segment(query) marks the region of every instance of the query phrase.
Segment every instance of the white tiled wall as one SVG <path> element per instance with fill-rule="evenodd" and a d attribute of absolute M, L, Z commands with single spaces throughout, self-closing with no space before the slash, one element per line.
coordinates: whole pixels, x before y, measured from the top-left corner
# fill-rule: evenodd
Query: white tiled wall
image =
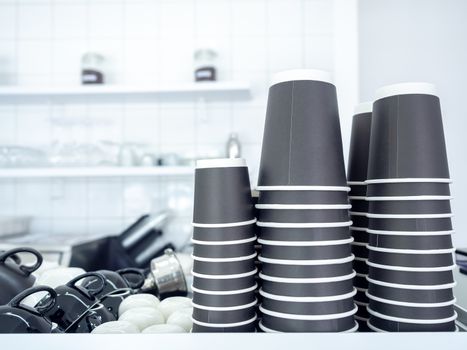
<path fill-rule="evenodd" d="M 251 100 L 229 100 L 201 103 L 195 100 L 166 101 L 162 99 L 153 103 L 0 105 L 0 144 L 17 144 L 43 148 L 55 141 L 95 142 L 100 140 L 146 143 L 153 152 L 179 152 L 192 157 L 222 155 L 229 132 L 238 131 L 253 179 L 256 177 L 264 118 L 268 80 L 274 71 L 292 68 L 318 68 L 333 71 L 333 0 L 100 0 L 22 0 L 16 1 L 0 0 L 0 84 L 37 85 L 63 85 L 78 84 L 80 77 L 80 57 L 86 51 L 98 51 L 108 59 L 106 79 L 110 83 L 128 84 L 191 81 L 193 73 L 193 49 L 210 44 L 219 52 L 219 80 L 249 80 L 253 88 Z M 34 215 L 33 229 L 40 232 L 74 233 L 117 232 L 141 213 L 170 206 L 177 209 L 179 220 L 172 226 L 174 231 L 189 229 L 192 179 L 148 179 L 5 181 L 0 182 L 0 215 Z"/>

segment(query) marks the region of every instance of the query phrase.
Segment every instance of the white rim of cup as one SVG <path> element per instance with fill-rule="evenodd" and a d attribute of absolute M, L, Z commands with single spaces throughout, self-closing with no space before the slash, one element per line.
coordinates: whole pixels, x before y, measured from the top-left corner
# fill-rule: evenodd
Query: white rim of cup
<path fill-rule="evenodd" d="M 451 300 L 446 302 L 436 303 L 419 303 L 407 302 L 392 300 L 387 299 L 374 296 L 367 291 L 366 293 L 365 293 L 368 298 L 375 301 L 384 303 L 397 306 L 401 306 L 414 307 L 422 308 L 441 307 L 449 306 L 454 304 L 457 300 L 455 297 Z"/>
<path fill-rule="evenodd" d="M 329 210 L 350 209 L 352 206 L 349 204 L 256 204 L 255 207 L 256 209 L 265 210 Z"/>
<path fill-rule="evenodd" d="M 452 179 L 442 178 L 388 178 L 386 179 L 367 179 L 365 182 L 366 185 L 373 184 L 378 184 L 399 183 L 452 183 Z"/>
<path fill-rule="evenodd" d="M 301 81 L 305 80 L 310 81 L 318 81 L 328 83 L 334 85 L 331 77 L 331 73 L 327 71 L 323 70 L 315 69 L 291 69 L 278 72 L 273 75 L 270 86 L 280 83 L 284 82 L 297 81 Z"/>
<path fill-rule="evenodd" d="M 366 182 L 364 181 L 347 181 L 347 184 L 350 186 L 366 186 Z"/>
<path fill-rule="evenodd" d="M 366 319 L 366 323 L 368 327 L 369 328 L 375 332 L 382 333 L 388 333 L 390 332 L 386 331 L 374 326 L 371 324 L 369 319 Z"/>
<path fill-rule="evenodd" d="M 455 231 L 453 230 L 439 231 L 388 231 L 382 230 L 366 229 L 366 230 L 369 234 L 382 235 L 406 236 L 413 236 L 417 237 L 428 236 L 435 236 L 450 235 L 455 233 Z"/>
<path fill-rule="evenodd" d="M 192 291 L 202 294 L 209 295 L 235 295 L 247 293 L 256 290 L 258 286 L 256 282 L 252 287 L 250 287 L 238 290 L 222 291 L 214 291 L 198 289 L 198 288 L 192 286 Z"/>
<path fill-rule="evenodd" d="M 360 287 L 355 287 L 355 288 L 358 292 L 362 292 L 364 293 L 369 289 Z"/>
<path fill-rule="evenodd" d="M 365 278 L 369 275 L 368 274 L 360 273 L 356 273 L 356 276 L 359 277 Z"/>
<path fill-rule="evenodd" d="M 240 222 L 222 223 L 212 224 L 194 223 L 193 221 L 192 225 L 193 227 L 206 228 L 225 228 L 232 227 L 245 226 L 253 224 L 257 222 L 257 221 L 256 217 L 254 219 L 246 221 Z"/>
<path fill-rule="evenodd" d="M 367 216 L 368 213 L 366 212 L 361 212 L 349 211 L 349 214 L 355 216 L 365 216 L 363 217 Z"/>
<path fill-rule="evenodd" d="M 355 257 L 354 260 L 358 261 L 367 262 L 368 258 L 359 257 Z"/>
<path fill-rule="evenodd" d="M 211 159 L 201 159 L 196 161 L 196 165 L 195 169 L 218 168 L 242 167 L 247 167 L 246 160 L 242 158 L 215 158 Z"/>
<path fill-rule="evenodd" d="M 391 219 L 421 219 L 450 218 L 454 217 L 454 214 L 450 213 L 432 214 L 382 214 L 368 213 L 366 216 L 369 218 Z"/>
<path fill-rule="evenodd" d="M 402 289 L 423 290 L 438 290 L 449 289 L 454 287 L 458 284 L 455 281 L 451 283 L 444 284 L 438 285 L 410 285 L 393 283 L 376 280 L 371 278 L 367 276 L 367 278 L 368 282 L 374 284 L 385 287 Z"/>
<path fill-rule="evenodd" d="M 328 283 L 344 281 L 352 279 L 356 276 L 356 272 L 354 271 L 347 275 L 338 276 L 332 277 L 306 278 L 294 278 L 278 277 L 266 275 L 261 272 L 259 273 L 259 277 L 263 280 L 276 283 L 305 284 Z"/>
<path fill-rule="evenodd" d="M 379 201 L 428 201 L 426 200 L 433 201 L 451 200 L 455 197 L 450 196 L 434 195 L 421 195 L 419 196 L 376 196 L 364 197 L 366 201 L 376 202 Z"/>
<path fill-rule="evenodd" d="M 235 245 L 247 243 L 255 241 L 257 238 L 256 234 L 255 236 L 248 238 L 239 240 L 221 241 L 206 241 L 196 240 L 192 238 L 191 241 L 192 243 L 200 245 L 211 245 L 215 246 L 222 245 Z"/>
<path fill-rule="evenodd" d="M 358 200 L 365 201 L 367 197 L 365 196 L 348 196 L 349 200 Z"/>
<path fill-rule="evenodd" d="M 348 227 L 352 225 L 353 221 L 339 222 L 330 222 L 308 223 L 286 223 L 268 222 L 264 222 L 258 221 L 256 225 L 260 227 L 283 228 L 325 228 L 344 227 Z"/>
<path fill-rule="evenodd" d="M 351 237 L 346 239 L 340 240 L 318 241 L 282 241 L 270 240 L 258 239 L 258 243 L 269 246 L 294 247 L 305 247 L 328 246 L 334 246 L 348 244 L 353 243 L 355 238 Z"/>
<path fill-rule="evenodd" d="M 247 272 L 238 274 L 222 275 L 215 275 L 201 274 L 191 270 L 191 274 L 195 277 L 207 279 L 221 280 L 228 279 L 235 279 L 239 278 L 248 277 L 254 275 L 259 271 L 256 267 L 254 270 Z"/>
<path fill-rule="evenodd" d="M 284 185 L 277 186 L 257 186 L 256 190 L 260 191 L 322 191 L 345 192 L 350 192 L 350 187 L 344 186 L 318 186 L 296 185 L 290 185 L 292 186 Z"/>
<path fill-rule="evenodd" d="M 367 311 L 372 315 L 379 318 L 390 321 L 397 322 L 415 324 L 436 324 L 447 323 L 453 321 L 455 321 L 457 317 L 457 313 L 454 311 L 454 315 L 447 318 L 441 319 L 410 319 L 391 316 L 385 315 L 380 313 L 373 310 L 368 306 Z"/>
<path fill-rule="evenodd" d="M 292 320 L 317 321 L 324 320 L 331 320 L 343 318 L 348 317 L 354 315 L 358 311 L 358 307 L 356 305 L 352 310 L 341 313 L 334 314 L 316 315 L 308 315 L 292 314 L 277 312 L 266 309 L 260 304 L 259 310 L 264 314 L 279 318 L 287 319 Z"/>
<path fill-rule="evenodd" d="M 399 83 L 382 86 L 375 91 L 375 100 L 377 100 L 388 97 L 400 95 L 415 94 L 420 94 L 437 96 L 437 93 L 435 85 L 430 83 L 424 82 L 402 82 L 404 83 Z"/>
<path fill-rule="evenodd" d="M 193 307 L 198 309 L 212 311 L 233 311 L 245 309 L 252 307 L 253 307 L 257 304 L 258 300 L 256 298 L 255 301 L 248 304 L 226 307 L 215 307 L 207 306 L 196 304 L 193 302 L 191 303 Z"/>
<path fill-rule="evenodd" d="M 354 115 L 370 113 L 372 113 L 373 107 L 373 101 L 364 101 L 366 102 L 362 102 L 356 105 L 354 109 Z"/>
<path fill-rule="evenodd" d="M 202 322 L 197 320 L 192 317 L 192 322 L 198 325 L 206 327 L 215 328 L 230 328 L 237 327 L 250 324 L 257 320 L 257 315 L 254 316 L 254 317 L 248 320 L 234 323 L 221 324 L 211 323 Z"/>
<path fill-rule="evenodd" d="M 362 231 L 364 232 L 368 230 L 366 227 L 361 227 L 351 226 L 348 228 L 352 231 Z"/>
<path fill-rule="evenodd" d="M 449 266 L 431 267 L 411 267 L 405 266 L 387 265 L 379 264 L 372 262 L 367 259 L 366 263 L 368 264 L 366 265 L 373 267 L 383 269 L 394 271 L 413 272 L 434 272 L 451 271 L 453 270 L 458 266 L 455 264 Z"/>
<path fill-rule="evenodd" d="M 285 296 L 273 294 L 266 292 L 261 288 L 259 290 L 259 294 L 262 296 L 272 300 L 287 302 L 299 302 L 303 303 L 322 302 L 328 302 L 342 300 L 351 298 L 356 295 L 357 291 L 355 288 L 350 292 L 345 294 L 329 296 L 313 297 L 305 297 Z"/>
<path fill-rule="evenodd" d="M 423 255 L 428 254 L 432 255 L 443 254 L 447 254 L 455 252 L 456 248 L 438 249 L 423 249 L 419 250 L 413 249 L 401 249 L 389 248 L 370 246 L 372 245 L 368 244 L 366 246 L 368 250 L 379 252 L 388 253 L 400 254 L 419 255 Z"/>
<path fill-rule="evenodd" d="M 213 258 L 199 257 L 192 255 L 194 254 L 191 255 L 192 259 L 196 261 L 207 262 L 233 262 L 244 261 L 252 259 L 256 257 L 257 253 L 256 252 L 252 254 L 247 256 L 243 256 L 230 258 Z"/>
<path fill-rule="evenodd" d="M 362 242 L 354 241 L 350 243 L 351 245 L 358 246 L 362 246 L 366 247 L 368 243 L 364 242 Z"/>
<path fill-rule="evenodd" d="M 365 302 L 363 302 L 355 300 L 354 302 L 357 306 L 361 306 L 365 307 L 369 305 L 369 303 Z"/>
<path fill-rule="evenodd" d="M 262 321 L 260 321 L 258 325 L 260 329 L 266 333 L 285 333 L 283 332 L 274 330 L 267 327 L 262 324 Z M 354 332 L 359 329 L 359 325 L 356 321 L 355 324 L 351 329 L 338 332 L 336 333 L 350 333 Z"/>
<path fill-rule="evenodd" d="M 369 318 L 362 317 L 358 315 L 356 315 L 354 316 L 355 320 L 357 320 L 363 322 L 365 322 L 369 320 Z"/>
<path fill-rule="evenodd" d="M 273 264 L 282 265 L 291 265 L 310 266 L 314 266 L 345 263 L 350 262 L 354 260 L 354 256 L 353 254 L 349 256 L 350 257 L 335 259 L 310 260 L 288 260 L 276 259 L 266 258 L 261 256 L 257 256 L 259 261 Z"/>

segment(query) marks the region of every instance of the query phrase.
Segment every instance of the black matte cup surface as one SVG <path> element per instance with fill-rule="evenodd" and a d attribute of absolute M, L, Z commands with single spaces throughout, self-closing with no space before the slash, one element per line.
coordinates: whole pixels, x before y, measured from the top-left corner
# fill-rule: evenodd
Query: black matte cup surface
<path fill-rule="evenodd" d="M 391 283 L 409 285 L 440 285 L 454 282 L 453 271 L 430 271 L 424 272 L 402 271 L 392 270 L 374 267 L 372 266 L 369 270 L 369 277 L 376 280 Z"/>
<path fill-rule="evenodd" d="M 277 83 L 271 86 L 269 91 L 258 181 L 259 186 L 297 185 L 332 186 L 346 186 L 346 180 L 340 127 L 335 86 L 327 82 L 307 80 L 297 80 Z"/>
<path fill-rule="evenodd" d="M 249 288 L 255 285 L 255 275 L 249 275 L 249 276 L 237 278 L 230 278 L 226 279 L 224 278 L 220 279 L 206 278 L 201 278 L 197 276 L 194 276 L 193 281 L 193 287 L 203 290 L 216 291 L 225 291 L 243 289 Z"/>
<path fill-rule="evenodd" d="M 350 293 L 353 291 L 353 280 L 350 278 L 346 280 L 334 282 L 310 283 L 299 283 L 275 282 L 264 280 L 263 279 L 262 288 L 264 292 L 276 295 L 299 297 L 318 297 L 340 295 Z"/>
<path fill-rule="evenodd" d="M 358 200 L 354 199 L 350 199 L 350 203 L 352 206 L 351 210 L 357 212 L 368 212 L 368 205 L 369 205 L 368 201 L 359 199 Z"/>
<path fill-rule="evenodd" d="M 259 216 L 258 220 L 264 222 L 293 223 L 310 223 L 333 222 L 345 222 L 349 221 L 349 216 L 348 209 L 328 209 L 324 210 L 316 209 L 259 209 Z"/>
<path fill-rule="evenodd" d="M 352 123 L 350 147 L 349 153 L 348 168 L 347 172 L 349 181 L 365 181 L 367 177 L 370 135 L 371 131 L 371 112 L 367 112 L 363 113 L 360 113 L 353 116 Z"/>
<path fill-rule="evenodd" d="M 452 301 L 453 297 L 453 288 L 420 290 L 388 287 L 369 282 L 368 293 L 374 296 L 385 299 L 396 301 L 419 303 L 439 303 Z"/>
<path fill-rule="evenodd" d="M 450 200 L 410 200 L 394 201 L 369 201 L 369 212 L 376 214 L 436 214 L 451 213 Z"/>
<path fill-rule="evenodd" d="M 372 197 L 405 196 L 451 196 L 449 183 L 420 182 L 395 182 L 393 183 L 367 183 L 367 196 L 371 198 Z"/>
<path fill-rule="evenodd" d="M 339 191 L 307 190 L 267 190 L 265 191 L 260 191 L 258 202 L 260 204 L 348 204 L 348 192 L 344 190 Z"/>
<path fill-rule="evenodd" d="M 263 296 L 262 301 L 262 305 L 265 309 L 276 312 L 301 315 L 324 315 L 331 314 L 348 312 L 354 309 L 355 306 L 352 297 L 346 299 L 322 302 L 304 302 L 296 301 L 292 302 L 288 301 L 282 301 L 266 298 L 268 297 Z"/>
<path fill-rule="evenodd" d="M 370 315 L 367 310 L 367 306 L 369 302 L 367 301 L 366 303 L 362 303 L 359 305 L 357 305 L 358 309 L 356 316 L 358 316 L 362 318 L 368 319 L 370 316 Z"/>
<path fill-rule="evenodd" d="M 275 245 L 263 244 L 262 249 L 262 257 L 273 259 L 294 260 L 310 260 L 333 259 L 339 259 L 347 257 L 351 255 L 351 247 L 349 243 L 335 245 L 311 246 L 307 246 L 305 241 L 304 246 L 293 246 Z"/>
<path fill-rule="evenodd" d="M 443 319 L 448 318 L 454 315 L 454 309 L 453 305 L 449 305 L 440 307 L 416 307 L 395 305 L 378 301 L 373 300 L 370 298 L 369 304 L 371 309 L 377 312 L 388 316 L 395 317 L 414 319 Z"/>
<path fill-rule="evenodd" d="M 351 329 L 355 326 L 354 315 L 342 318 L 325 320 L 298 320 L 281 318 L 263 314 L 262 323 L 265 327 L 281 332 L 344 332 Z"/>
<path fill-rule="evenodd" d="M 381 218 L 370 218 L 368 221 L 368 228 L 373 230 L 392 231 L 445 231 L 452 230 L 452 223 L 451 218 L 425 218 L 413 219 Z"/>
<path fill-rule="evenodd" d="M 410 254 L 392 253 L 388 253 L 371 250 L 369 252 L 369 261 L 375 263 L 382 265 L 391 266 L 414 267 L 442 267 L 451 266 L 454 264 L 453 257 L 452 253 L 434 254 Z"/>
<path fill-rule="evenodd" d="M 208 262 L 204 261 L 194 260 L 193 267 L 193 271 L 200 274 L 215 275 L 226 275 L 246 273 L 255 269 L 255 258 L 250 258 L 252 259 L 229 262 Z"/>
<path fill-rule="evenodd" d="M 207 224 L 222 223 L 241 222 L 250 220 L 254 218 L 253 205 L 247 166 L 239 167 L 199 168 L 195 170 L 194 208 L 193 217 L 193 222 Z"/>
<path fill-rule="evenodd" d="M 432 178 L 449 179 L 449 173 L 439 98 L 433 95 L 423 94 L 406 94 L 386 97 L 375 101 L 373 107 L 370 142 L 370 149 L 368 165 L 368 179 L 415 178 Z"/>
<path fill-rule="evenodd" d="M 200 305 L 208 307 L 229 307 L 245 305 L 255 302 L 256 298 L 255 298 L 254 290 L 238 294 L 225 294 L 221 295 L 207 294 L 199 292 L 193 291 L 193 304 Z"/>
<path fill-rule="evenodd" d="M 353 272 L 352 263 L 351 261 L 347 263 L 319 265 L 287 265 L 267 263 L 262 263 L 262 272 L 266 275 L 274 277 L 293 278 L 315 278 L 332 277 L 348 275 Z"/>
<path fill-rule="evenodd" d="M 352 226 L 350 228 L 350 232 L 353 237 L 355 242 L 366 243 L 368 243 L 369 239 L 369 235 L 368 232 L 362 230 L 356 229 Z"/>
<path fill-rule="evenodd" d="M 353 261 L 353 266 L 354 270 L 358 273 L 364 274 L 368 274 L 369 268 L 365 260 L 361 260 L 357 259 Z"/>
<path fill-rule="evenodd" d="M 251 223 L 251 224 L 229 227 L 193 227 L 193 239 L 200 241 L 214 241 L 218 242 L 223 241 L 232 241 L 237 240 L 248 239 L 254 237 L 256 228 L 256 223 Z"/>
<path fill-rule="evenodd" d="M 241 256 L 247 256 L 255 253 L 254 241 L 246 242 L 245 243 L 235 244 L 217 245 L 193 244 L 193 255 L 200 257 L 211 258 L 233 258 Z"/>
<path fill-rule="evenodd" d="M 365 292 L 363 291 L 357 290 L 357 292 L 355 296 L 354 295 L 354 300 L 361 303 L 368 303 L 369 301 L 368 297 L 367 297 Z"/>
<path fill-rule="evenodd" d="M 451 332 L 455 331 L 456 327 L 454 321 L 443 323 L 431 324 L 427 324 L 407 323 L 391 321 L 379 318 L 372 315 L 369 322 L 371 325 L 381 330 L 388 332 Z"/>
<path fill-rule="evenodd" d="M 193 309 L 193 318 L 199 322 L 223 324 L 228 323 L 235 323 L 249 320 L 255 316 L 255 309 L 253 306 L 244 309 L 224 311 L 215 311 L 211 310 L 199 309 L 195 307 Z"/>
<path fill-rule="evenodd" d="M 351 247 L 352 249 L 352 253 L 357 257 L 364 258 L 368 258 L 369 251 L 368 250 L 366 246 L 353 244 Z"/>
<path fill-rule="evenodd" d="M 279 241 L 318 241 L 339 240 L 348 239 L 350 235 L 349 227 L 338 227 L 316 228 L 284 228 L 264 227 L 260 227 L 259 237 L 264 240 Z"/>
<path fill-rule="evenodd" d="M 412 235 L 370 234 L 369 239 L 369 244 L 374 247 L 377 247 L 393 249 L 412 249 L 421 250 L 444 249 L 449 249 L 453 247 L 451 235 L 450 234 L 442 235 L 424 235 L 421 233 L 414 232 L 414 234 Z"/>
<path fill-rule="evenodd" d="M 363 228 L 367 228 L 369 224 L 369 219 L 364 215 L 356 215 L 352 213 L 351 211 L 350 216 L 352 222 L 352 226 L 354 227 Z"/>
<path fill-rule="evenodd" d="M 368 289 L 368 282 L 366 278 L 366 276 L 358 275 L 354 277 L 354 286 L 358 288 Z"/>
<path fill-rule="evenodd" d="M 359 197 L 365 197 L 367 193 L 367 188 L 366 184 L 362 184 L 356 185 L 352 184 L 351 186 L 350 184 L 350 189 L 349 196 L 352 197 L 354 196 Z"/>
<path fill-rule="evenodd" d="M 255 332 L 255 328 L 256 322 L 253 322 L 246 325 L 231 327 L 226 327 L 204 326 L 194 323 L 193 325 L 192 332 L 195 333 L 250 333 Z"/>

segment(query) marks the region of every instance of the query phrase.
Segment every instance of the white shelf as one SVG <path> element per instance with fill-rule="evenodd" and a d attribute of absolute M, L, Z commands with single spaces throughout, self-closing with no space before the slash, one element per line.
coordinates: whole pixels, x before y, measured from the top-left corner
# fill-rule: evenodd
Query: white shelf
<path fill-rule="evenodd" d="M 104 177 L 145 177 L 168 176 L 189 176 L 194 173 L 193 168 L 184 166 L 170 167 L 159 166 L 161 167 L 88 167 L 66 168 L 34 168 L 0 169 L 0 179 L 16 179 L 39 178 L 81 178 Z"/>
<path fill-rule="evenodd" d="M 92 85 L 70 86 L 54 86 L 48 87 L 40 86 L 36 87 L 18 86 L 8 86 L 0 87 L 0 102 L 4 103 L 13 102 L 24 102 L 41 100 L 60 99 L 100 99 L 113 100 L 122 98 L 139 99 L 170 98 L 191 98 L 195 97 L 208 98 L 229 98 L 245 98 L 250 96 L 250 86 L 249 82 L 227 82 L 196 82 L 157 86 L 136 86 L 114 85 Z"/>

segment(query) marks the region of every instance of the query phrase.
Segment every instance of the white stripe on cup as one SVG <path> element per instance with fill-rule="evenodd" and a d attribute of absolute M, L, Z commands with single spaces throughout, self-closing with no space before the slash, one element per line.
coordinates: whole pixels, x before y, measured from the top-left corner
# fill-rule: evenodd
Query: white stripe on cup
<path fill-rule="evenodd" d="M 255 301 L 248 304 L 241 305 L 237 306 L 223 307 L 214 307 L 196 304 L 192 302 L 192 306 L 195 308 L 203 310 L 216 311 L 233 311 L 240 310 L 248 308 L 253 307 L 257 304 L 257 299 L 255 299 Z"/>
<path fill-rule="evenodd" d="M 205 228 L 221 228 L 234 227 L 250 225 L 256 223 L 257 219 L 256 218 L 251 220 L 240 222 L 226 223 L 212 224 L 192 223 L 193 228 L 194 227 Z"/>
<path fill-rule="evenodd" d="M 348 192 L 350 191 L 350 187 L 344 186 L 258 186 L 256 189 L 259 191 L 329 191 L 344 192 Z"/>
<path fill-rule="evenodd" d="M 263 222 L 257 221 L 257 225 L 261 227 L 284 228 L 325 228 L 344 227 L 348 227 L 352 225 L 352 221 L 342 222 L 332 222 L 310 223 L 287 223 L 267 222 Z"/>
<path fill-rule="evenodd" d="M 257 320 L 257 316 L 255 315 L 254 317 L 248 320 L 235 323 L 220 324 L 212 323 L 208 323 L 202 322 L 197 320 L 192 317 L 192 321 L 196 324 L 201 326 L 215 328 L 230 328 L 237 327 L 250 324 Z"/>
<path fill-rule="evenodd" d="M 449 289 L 455 287 L 457 283 L 455 282 L 445 284 L 435 285 L 410 285 L 393 283 L 376 280 L 371 278 L 367 276 L 367 281 L 373 284 L 374 284 L 385 287 L 402 289 L 425 290 L 438 290 Z"/>
<path fill-rule="evenodd" d="M 366 322 L 368 327 L 369 328 L 375 332 L 384 333 L 388 333 L 390 332 L 381 329 L 372 325 L 369 319 L 368 318 Z"/>
<path fill-rule="evenodd" d="M 361 231 L 366 232 L 367 230 L 367 228 L 365 227 L 361 227 L 351 226 L 348 228 L 352 231 Z"/>
<path fill-rule="evenodd" d="M 366 196 L 349 196 L 347 197 L 351 200 L 366 200 Z"/>
<path fill-rule="evenodd" d="M 255 207 L 256 209 L 265 210 L 331 210 L 348 209 L 352 208 L 350 204 L 256 204 Z"/>
<path fill-rule="evenodd" d="M 234 245 L 246 243 L 254 241 L 258 238 L 257 237 L 255 234 L 255 236 L 248 238 L 239 240 L 221 241 L 204 241 L 196 240 L 192 238 L 191 241 L 192 243 L 200 245 L 216 245 L 214 246 L 221 245 Z"/>
<path fill-rule="evenodd" d="M 231 258 L 211 258 L 199 257 L 192 255 L 194 254 L 191 255 L 192 259 L 196 261 L 207 262 L 234 262 L 243 261 L 255 258 L 258 254 L 256 252 L 252 254 L 247 256 L 243 256 Z"/>
<path fill-rule="evenodd" d="M 455 215 L 451 213 L 431 214 L 382 214 L 368 213 L 366 216 L 369 218 L 375 218 L 386 219 L 384 218 L 393 219 L 421 219 L 428 218 L 426 219 L 437 218 L 451 218 Z"/>
<path fill-rule="evenodd" d="M 215 168 L 219 168 L 242 167 L 247 167 L 246 160 L 242 158 L 220 158 L 216 159 L 201 159 L 196 161 L 196 169 Z"/>
<path fill-rule="evenodd" d="M 253 291 L 257 289 L 258 285 L 255 283 L 256 284 L 251 287 L 247 288 L 238 290 L 222 291 L 214 291 L 198 289 L 198 288 L 192 286 L 192 291 L 202 294 L 211 295 L 234 295 L 247 293 Z"/>
<path fill-rule="evenodd" d="M 258 255 L 258 260 L 262 262 L 281 265 L 290 265 L 309 266 L 313 266 L 333 264 L 338 264 L 350 262 L 354 260 L 354 256 L 353 254 L 348 257 L 337 259 L 310 260 L 288 260 L 276 259 L 266 258 Z"/>
<path fill-rule="evenodd" d="M 368 289 L 367 288 L 355 287 L 355 289 L 359 292 L 364 292 L 365 293 Z"/>
<path fill-rule="evenodd" d="M 429 201 L 438 200 L 452 200 L 453 198 L 452 196 L 432 195 L 421 195 L 417 196 L 378 196 L 364 197 L 366 201 L 422 201 L 431 200 Z"/>
<path fill-rule="evenodd" d="M 394 271 L 417 272 L 431 272 L 450 271 L 454 270 L 456 267 L 456 265 L 445 266 L 437 267 L 409 267 L 405 266 L 387 265 L 379 264 L 369 261 L 367 261 L 367 265 L 372 267 L 384 269 Z"/>
<path fill-rule="evenodd" d="M 310 315 L 290 314 L 278 312 L 273 311 L 266 309 L 260 305 L 259 310 L 264 314 L 280 318 L 296 320 L 318 321 L 321 320 L 331 320 L 336 319 L 343 318 L 354 315 L 358 310 L 357 306 L 353 309 L 349 311 L 341 313 L 334 314 L 318 315 Z"/>
<path fill-rule="evenodd" d="M 259 324 L 259 328 L 266 333 L 285 333 L 279 331 L 273 330 L 267 327 L 262 324 L 262 321 L 260 321 Z M 338 332 L 336 333 L 350 333 L 354 332 L 358 330 L 359 326 L 357 322 L 355 322 L 355 324 L 351 329 Z"/>
<path fill-rule="evenodd" d="M 234 279 L 251 276 L 251 275 L 255 275 L 258 271 L 257 267 L 253 270 L 248 272 L 238 274 L 222 275 L 215 275 L 201 274 L 194 271 L 190 271 L 194 277 L 197 277 L 207 279 L 221 280 L 226 279 Z"/>
<path fill-rule="evenodd" d="M 345 294 L 329 296 L 313 297 L 305 297 L 285 296 L 273 294 L 266 292 L 262 289 L 259 290 L 259 294 L 266 298 L 278 301 L 291 302 L 311 302 L 309 303 L 316 302 L 327 302 L 334 301 L 343 300 L 354 297 L 357 291 L 355 288 L 350 292 Z"/>
<path fill-rule="evenodd" d="M 410 319 L 404 318 L 385 315 L 380 313 L 373 310 L 369 307 L 367 307 L 367 311 L 372 315 L 379 318 L 390 321 L 397 322 L 415 324 L 438 324 L 445 323 L 453 321 L 457 318 L 457 312 L 456 314 L 455 310 L 453 316 L 447 318 L 441 319 Z"/>
<path fill-rule="evenodd" d="M 367 262 L 368 258 L 359 257 L 355 257 L 354 260 L 358 261 Z"/>
<path fill-rule="evenodd" d="M 455 232 L 454 230 L 440 231 L 388 231 L 382 230 L 366 229 L 367 232 L 371 234 L 384 235 L 405 236 L 437 236 L 454 234 Z"/>
<path fill-rule="evenodd" d="M 376 247 L 372 246 L 368 243 L 366 246 L 368 250 L 379 252 L 387 253 L 402 254 L 423 255 L 428 254 L 432 255 L 441 254 L 447 254 L 455 252 L 456 248 L 438 249 L 422 249 L 418 250 L 414 249 L 398 249 L 392 248 Z"/>
<path fill-rule="evenodd" d="M 361 212 L 349 211 L 349 214 L 355 216 L 367 216 L 367 213 L 365 212 Z"/>
<path fill-rule="evenodd" d="M 456 301 L 456 297 L 451 300 L 446 302 L 436 303 L 420 303 L 406 302 L 386 299 L 375 296 L 374 296 L 367 291 L 366 296 L 370 299 L 375 301 L 393 305 L 400 306 L 413 307 L 422 308 L 443 307 L 447 306 L 454 305 Z"/>
<path fill-rule="evenodd" d="M 369 319 L 368 318 L 360 317 L 362 316 L 355 315 L 354 318 L 359 321 L 364 322 L 365 322 Z"/>
<path fill-rule="evenodd" d="M 347 184 L 350 186 L 364 186 L 366 185 L 365 181 L 347 181 Z"/>
<path fill-rule="evenodd" d="M 364 306 L 365 307 L 369 305 L 369 303 L 363 302 L 361 302 L 356 300 L 354 301 L 356 305 L 360 306 Z"/>
<path fill-rule="evenodd" d="M 371 184 L 377 184 L 398 183 L 452 183 L 452 179 L 440 178 L 390 178 L 386 179 L 369 179 L 364 182 L 368 185 Z"/>
<path fill-rule="evenodd" d="M 358 246 L 362 246 L 366 247 L 367 243 L 365 242 L 361 242 L 355 241 L 350 244 L 352 245 Z"/>
<path fill-rule="evenodd" d="M 369 275 L 367 274 L 361 273 L 357 273 L 356 275 L 357 277 L 361 277 L 365 278 Z"/>
<path fill-rule="evenodd" d="M 306 283 L 312 284 L 319 283 L 327 283 L 343 281 L 347 280 L 352 279 L 356 276 L 356 272 L 354 271 L 347 275 L 331 277 L 309 278 L 289 278 L 270 276 L 266 275 L 261 272 L 259 273 L 259 277 L 263 280 L 272 282 L 283 283 L 287 283 L 294 284 L 301 283 L 299 284 Z"/>
<path fill-rule="evenodd" d="M 331 246 L 349 244 L 354 241 L 353 237 L 349 237 L 351 238 L 341 240 L 319 241 L 280 241 L 270 240 L 258 239 L 258 243 L 265 245 L 274 246 L 290 246 L 294 247 L 317 246 Z"/>

